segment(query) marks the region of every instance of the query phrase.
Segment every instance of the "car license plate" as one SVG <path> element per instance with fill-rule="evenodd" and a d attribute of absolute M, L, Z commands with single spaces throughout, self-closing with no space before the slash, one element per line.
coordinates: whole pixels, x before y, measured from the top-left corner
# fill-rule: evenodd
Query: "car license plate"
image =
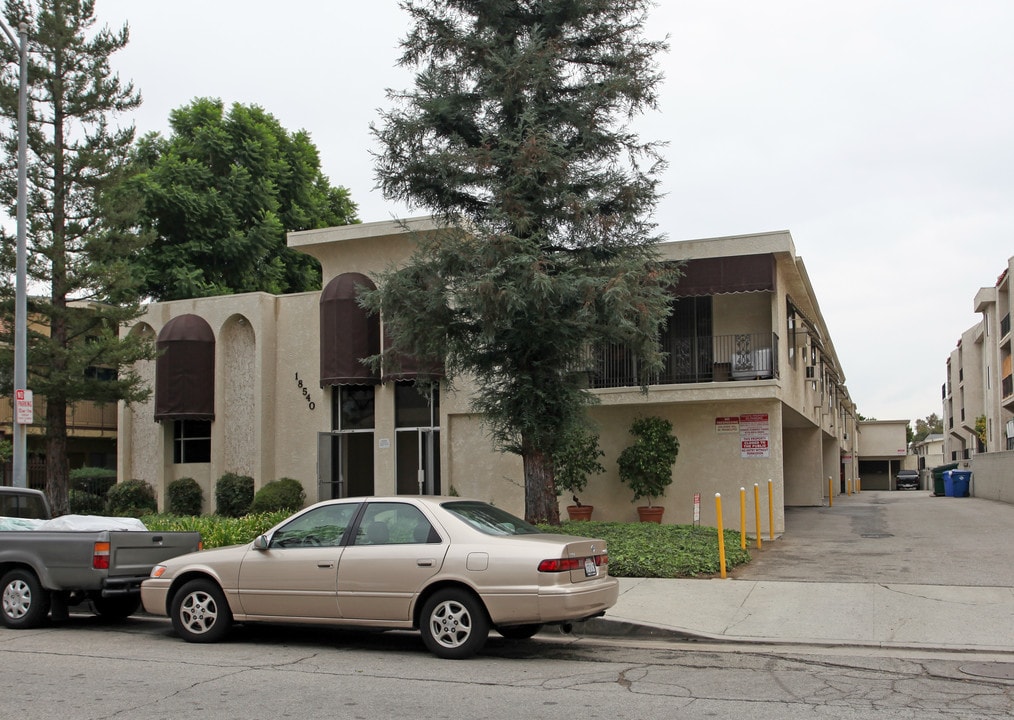
<path fill-rule="evenodd" d="M 594 559 L 589 557 L 585 561 L 585 571 L 586 577 L 593 577 L 598 574 L 598 570 L 596 565 Z"/>

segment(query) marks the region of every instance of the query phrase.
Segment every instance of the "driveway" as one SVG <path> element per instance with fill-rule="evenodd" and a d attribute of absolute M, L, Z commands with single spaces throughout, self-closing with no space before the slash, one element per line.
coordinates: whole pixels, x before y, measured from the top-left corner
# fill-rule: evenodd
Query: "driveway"
<path fill-rule="evenodd" d="M 864 491 L 859 494 L 835 497 L 833 507 L 786 508 L 786 535 L 771 541 L 762 535 L 763 548 L 758 552 L 751 544 L 752 561 L 732 573 L 736 579 L 784 581 L 882 583 L 999 587 L 1014 587 L 1014 505 L 975 498 L 936 497 L 925 491 Z"/>

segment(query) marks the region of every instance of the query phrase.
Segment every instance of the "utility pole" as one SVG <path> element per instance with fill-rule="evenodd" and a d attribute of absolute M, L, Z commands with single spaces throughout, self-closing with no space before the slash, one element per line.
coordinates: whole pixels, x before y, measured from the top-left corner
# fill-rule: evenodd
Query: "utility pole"
<path fill-rule="evenodd" d="M 19 402 L 27 402 L 27 408 L 31 410 L 31 393 L 26 391 L 27 379 L 27 257 L 26 238 L 27 216 L 27 78 L 28 24 L 24 21 L 19 24 L 18 40 L 5 23 L 0 19 L 0 26 L 11 44 L 18 49 L 20 58 L 20 78 L 18 116 L 18 177 L 16 275 L 13 400 L 14 405 L 13 424 L 13 485 L 17 487 L 27 487 L 27 461 L 26 424 L 32 423 L 29 416 L 27 423 L 20 422 L 26 418 L 18 416 Z"/>

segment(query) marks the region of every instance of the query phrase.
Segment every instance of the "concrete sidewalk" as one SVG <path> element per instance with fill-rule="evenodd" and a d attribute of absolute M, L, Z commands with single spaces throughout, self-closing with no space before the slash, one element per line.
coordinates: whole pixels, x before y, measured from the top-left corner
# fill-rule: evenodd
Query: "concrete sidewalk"
<path fill-rule="evenodd" d="M 708 579 L 682 580 L 620 578 L 620 600 L 602 619 L 589 623 L 586 632 L 596 634 L 673 636 L 698 639 L 784 643 L 1014 652 L 1014 588 L 855 583 L 820 583 Z"/>
<path fill-rule="evenodd" d="M 925 492 L 866 492 L 835 498 L 833 507 L 786 508 L 784 535 L 751 552 L 752 562 L 734 569 L 728 579 L 651 579 L 621 578 L 619 601 L 601 620 L 587 622 L 583 632 L 688 637 L 704 639 L 809 644 L 926 648 L 1014 653 L 1014 543 L 1008 542 L 1014 522 L 1014 505 L 973 498 L 941 498 Z"/>

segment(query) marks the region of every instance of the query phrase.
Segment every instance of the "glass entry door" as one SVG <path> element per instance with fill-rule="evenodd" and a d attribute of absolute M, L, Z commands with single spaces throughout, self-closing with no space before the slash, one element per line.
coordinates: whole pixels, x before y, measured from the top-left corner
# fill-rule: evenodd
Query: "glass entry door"
<path fill-rule="evenodd" d="M 395 402 L 397 473 L 397 493 L 402 494 L 441 494 L 440 472 L 439 411 L 439 396 L 438 387 L 434 385 L 422 391 L 411 383 L 399 383 L 396 387 Z"/>

